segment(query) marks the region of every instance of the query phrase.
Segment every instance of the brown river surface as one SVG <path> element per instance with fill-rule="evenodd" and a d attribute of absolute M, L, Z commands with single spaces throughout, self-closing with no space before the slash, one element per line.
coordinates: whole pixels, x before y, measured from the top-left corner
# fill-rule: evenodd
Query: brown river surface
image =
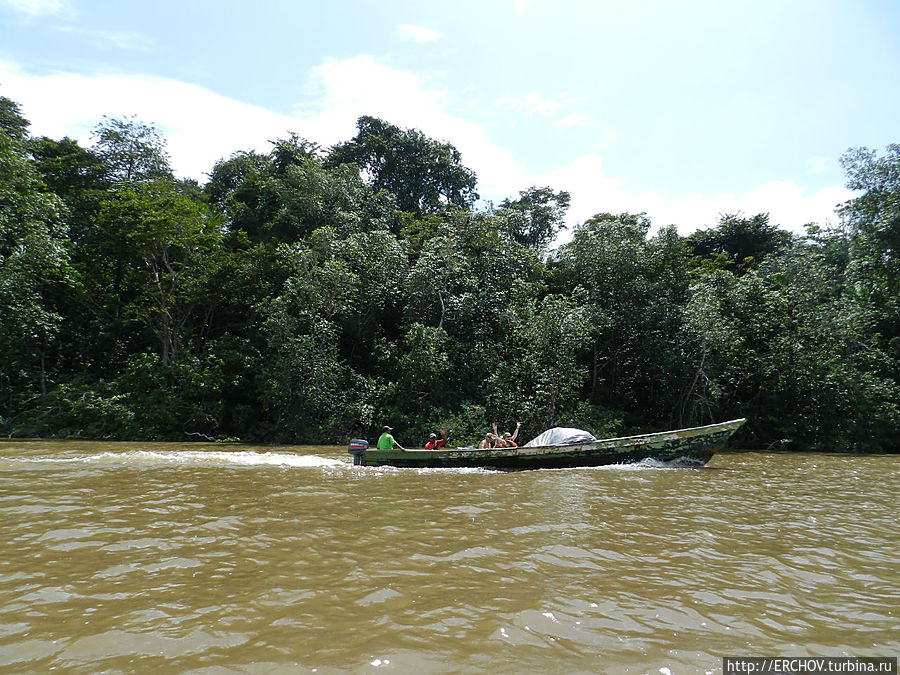
<path fill-rule="evenodd" d="M 278 447 L 30 441 L 0 441 L 0 671 L 18 673 L 475 673 L 720 673 L 723 656 L 897 656 L 900 651 L 900 531 L 898 520 L 899 456 L 737 453 L 717 455 L 706 469 L 674 469 L 652 464 L 512 473 L 353 467 L 344 447 Z"/>

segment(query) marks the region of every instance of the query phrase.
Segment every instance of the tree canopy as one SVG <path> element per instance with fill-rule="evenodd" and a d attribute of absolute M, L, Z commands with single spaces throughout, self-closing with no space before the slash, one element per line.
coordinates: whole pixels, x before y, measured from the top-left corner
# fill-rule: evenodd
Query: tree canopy
<path fill-rule="evenodd" d="M 357 125 L 358 133 L 353 139 L 333 146 L 327 160 L 327 165 L 332 167 L 344 163 L 356 164 L 375 192 L 384 190 L 395 195 L 399 209 L 419 215 L 440 210 L 450 204 L 469 208 L 477 198 L 475 173 L 463 165 L 459 151 L 451 144 L 430 139 L 416 129 L 403 129 L 375 117 L 365 116 L 359 118 Z"/>
<path fill-rule="evenodd" d="M 633 433 L 748 417 L 737 443 L 746 447 L 851 451 L 897 451 L 900 391 L 900 147 L 850 150 L 842 159 L 855 197 L 841 207 L 842 227 L 830 231 L 813 225 L 804 236 L 790 234 L 763 214 L 728 214 L 685 237 L 672 228 L 655 229 L 645 214 L 599 213 L 572 227 L 567 243 L 553 247 L 563 227 L 571 195 L 551 187 L 529 186 L 495 206 L 478 204 L 476 178 L 453 145 L 372 117 L 360 117 L 355 137 L 325 150 L 295 134 L 273 141 L 269 152 L 237 152 L 216 162 L 203 185 L 173 178 L 161 132 L 135 118 L 105 118 L 96 129 L 97 144 L 84 148 L 72 139 L 32 138 L 16 103 L 0 96 L 0 431 L 8 435 L 133 439 L 242 439 L 247 441 L 341 443 L 390 423 L 408 446 L 420 445 L 430 431 L 446 426 L 459 445 L 479 439 L 491 425 L 522 421 L 522 439 L 555 425 L 583 427 L 598 435 Z"/>

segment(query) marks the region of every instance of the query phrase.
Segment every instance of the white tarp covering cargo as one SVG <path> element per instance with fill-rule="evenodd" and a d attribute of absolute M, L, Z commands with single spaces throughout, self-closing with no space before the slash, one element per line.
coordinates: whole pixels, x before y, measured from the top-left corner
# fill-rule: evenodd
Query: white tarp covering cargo
<path fill-rule="evenodd" d="M 555 427 L 544 432 L 527 443 L 522 447 L 566 445 L 569 444 L 591 442 L 597 440 L 593 435 L 586 431 L 574 428 Z"/>

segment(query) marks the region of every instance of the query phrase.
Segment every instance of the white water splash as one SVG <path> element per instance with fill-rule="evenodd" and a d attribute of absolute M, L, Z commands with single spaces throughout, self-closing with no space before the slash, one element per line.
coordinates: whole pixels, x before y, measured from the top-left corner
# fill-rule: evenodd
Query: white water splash
<path fill-rule="evenodd" d="M 603 465 L 595 467 L 583 467 L 589 470 L 614 471 L 635 471 L 658 470 L 689 468 L 702 468 L 705 464 L 689 458 L 681 458 L 669 461 L 662 461 L 651 458 L 646 458 L 637 462 L 629 463 Z"/>
<path fill-rule="evenodd" d="M 347 462 L 339 459 L 323 457 L 318 455 L 305 455 L 279 452 L 227 451 L 159 451 L 134 450 L 123 452 L 104 452 L 91 455 L 71 456 L 16 457 L 0 456 L 0 468 L 7 466 L 21 467 L 30 464 L 66 464 L 81 465 L 85 464 L 115 466 L 179 465 L 186 466 L 275 466 L 303 468 L 336 467 L 347 466 Z"/>

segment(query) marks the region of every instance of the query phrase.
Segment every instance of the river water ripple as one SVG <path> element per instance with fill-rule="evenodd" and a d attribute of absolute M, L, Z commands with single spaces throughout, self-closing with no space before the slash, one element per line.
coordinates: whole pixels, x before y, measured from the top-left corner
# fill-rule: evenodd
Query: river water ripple
<path fill-rule="evenodd" d="M 896 656 L 900 650 L 900 528 L 897 521 L 899 456 L 740 453 L 718 455 L 705 469 L 670 469 L 651 464 L 517 473 L 352 467 L 344 448 L 0 441 L 0 670 L 12 672 L 377 673 L 719 673 L 723 656 Z"/>

